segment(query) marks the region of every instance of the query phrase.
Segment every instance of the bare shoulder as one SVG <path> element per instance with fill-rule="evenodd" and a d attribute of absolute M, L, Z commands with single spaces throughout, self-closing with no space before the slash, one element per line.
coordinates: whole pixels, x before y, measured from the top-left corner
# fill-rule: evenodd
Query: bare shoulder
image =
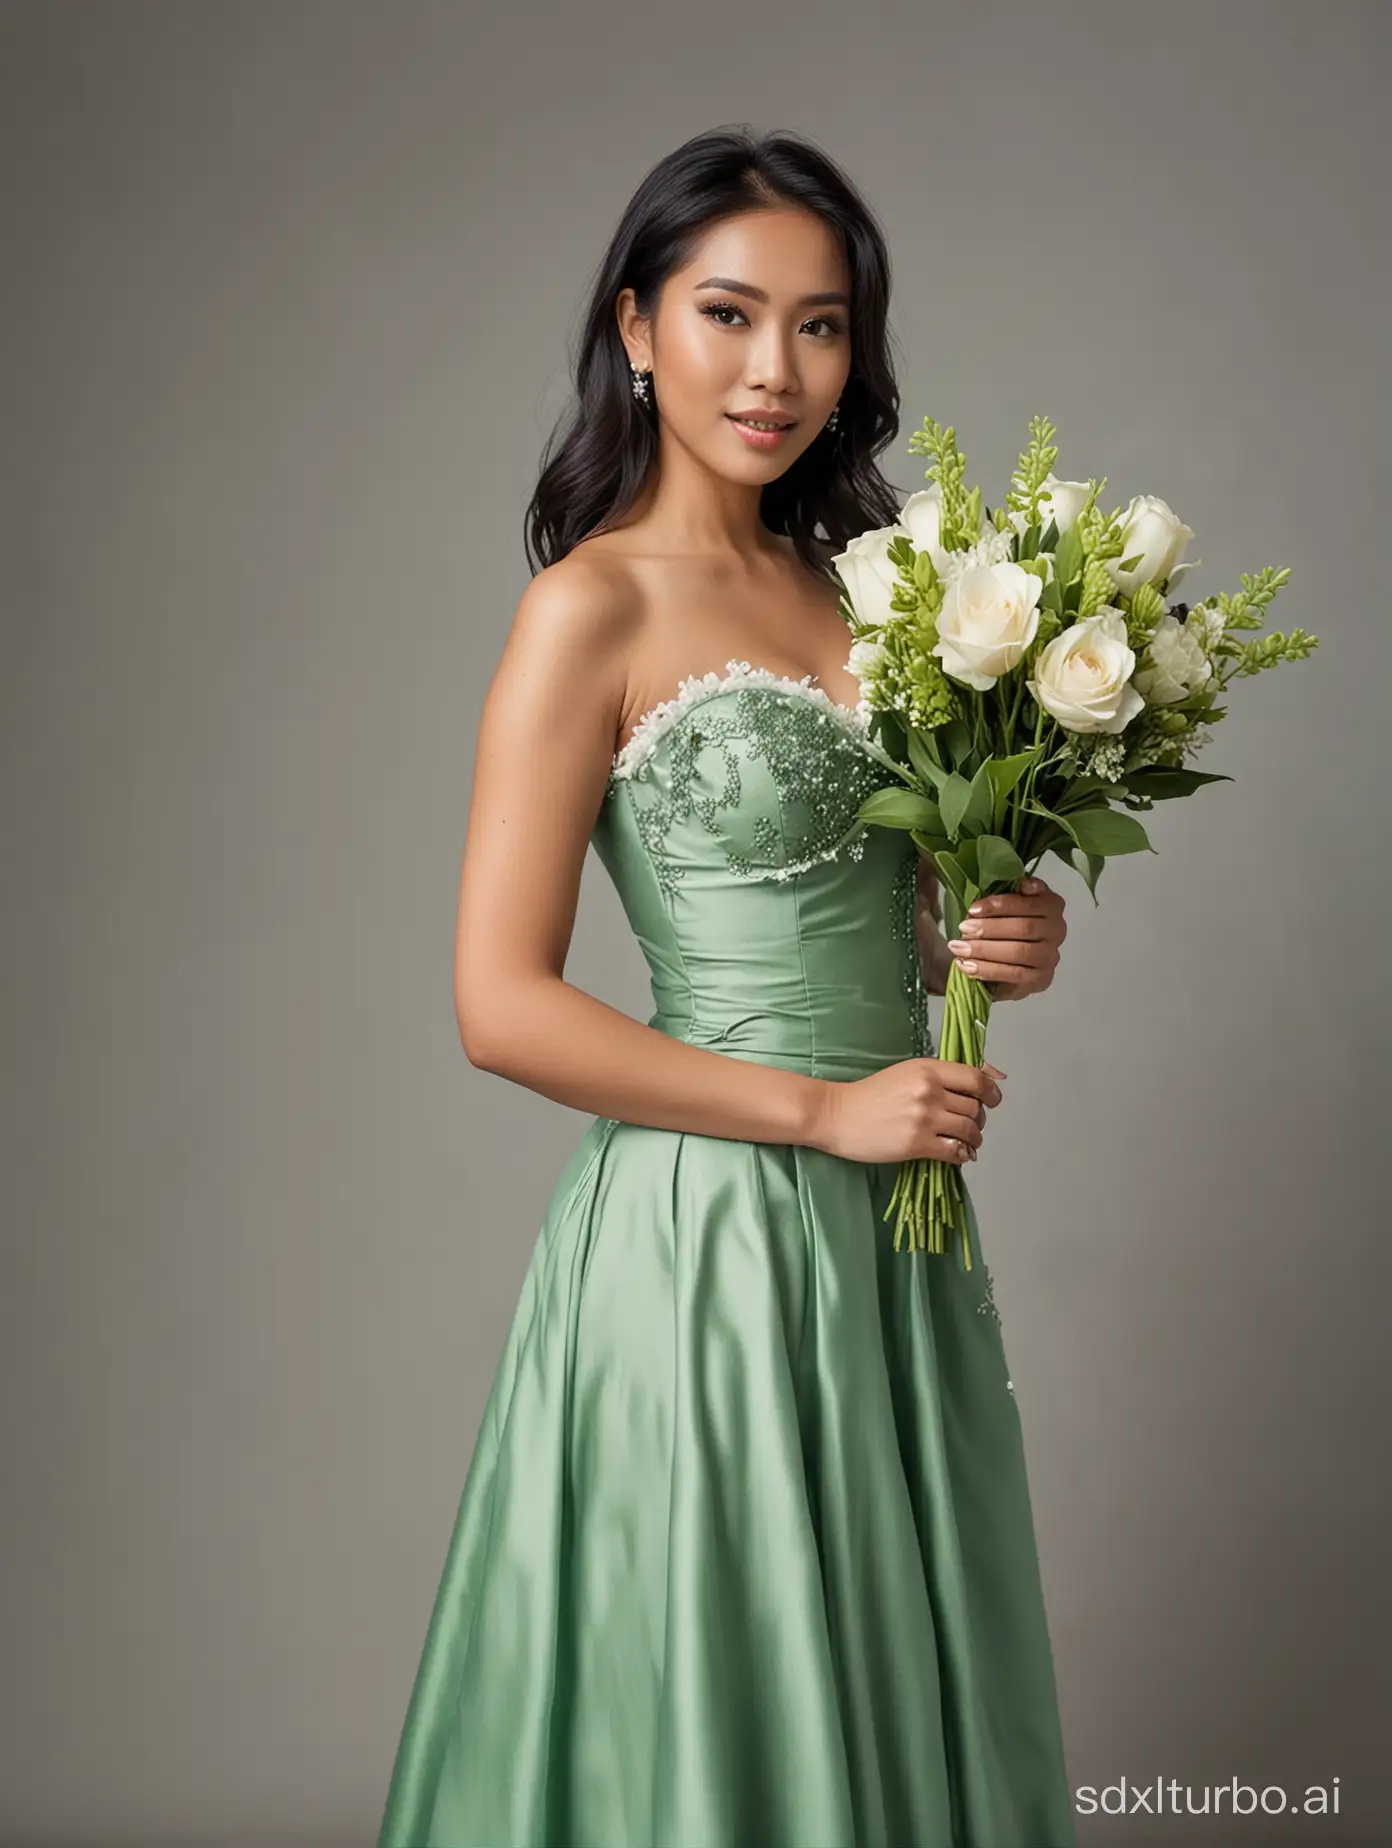
<path fill-rule="evenodd" d="M 513 621 L 512 634 L 529 648 L 536 646 L 561 650 L 568 654 L 623 653 L 641 619 L 642 602 L 635 582 L 619 558 L 579 547 L 558 562 L 539 571 L 523 590 Z"/>
<path fill-rule="evenodd" d="M 608 774 L 615 736 L 625 700 L 634 637 L 641 623 L 642 604 L 627 573 L 607 557 L 572 553 L 534 575 L 521 593 L 484 704 L 479 737 L 480 758 L 486 773 L 493 763 L 509 764 L 516 738 L 544 739 L 551 777 L 566 779 L 572 792 L 588 795 Z"/>
<path fill-rule="evenodd" d="M 621 562 L 602 554 L 577 551 L 538 572 L 525 587 L 518 603 L 498 670 L 502 680 L 526 682 L 535 698 L 580 699 L 612 726 L 623 701 L 634 640 L 641 626 L 643 603 L 636 586 Z"/>

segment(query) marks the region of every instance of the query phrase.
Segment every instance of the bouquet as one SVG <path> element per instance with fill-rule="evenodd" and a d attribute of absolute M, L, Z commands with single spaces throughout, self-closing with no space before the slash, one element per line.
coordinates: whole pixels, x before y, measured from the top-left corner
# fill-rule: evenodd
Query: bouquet
<path fill-rule="evenodd" d="M 1015 888 L 1050 851 L 1082 875 L 1093 898 L 1108 858 L 1152 849 L 1138 813 L 1228 778 L 1185 767 L 1223 717 L 1229 683 L 1312 653 L 1319 639 L 1300 630 L 1258 636 L 1267 607 L 1289 578 L 1288 568 L 1242 576 L 1242 591 L 1193 604 L 1168 600 L 1197 561 L 1182 562 L 1193 533 L 1161 498 L 1144 494 L 1109 512 L 1097 504 L 1107 477 L 1065 481 L 1054 476 L 1053 424 L 1035 417 L 1003 506 L 988 511 L 978 485 L 968 490 L 954 431 L 926 418 L 909 452 L 932 457 L 929 488 L 909 496 L 895 525 L 865 532 L 832 561 L 843 588 L 840 608 L 854 638 L 847 667 L 859 681 L 873 749 L 901 780 L 875 792 L 860 809 L 859 822 L 906 830 L 940 879 L 950 936 L 977 897 Z M 901 1162 L 888 1212 L 896 1213 L 895 1246 L 942 1253 L 955 1226 L 972 1267 L 961 1175 L 955 1163 L 922 1157 Z M 947 979 L 939 1057 L 983 1064 L 992 989 L 953 964 Z"/>

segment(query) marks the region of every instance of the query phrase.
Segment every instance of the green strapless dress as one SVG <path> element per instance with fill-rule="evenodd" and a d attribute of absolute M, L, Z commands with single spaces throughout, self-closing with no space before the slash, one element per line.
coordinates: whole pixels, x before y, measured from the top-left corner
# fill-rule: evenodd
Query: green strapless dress
<path fill-rule="evenodd" d="M 895 1249 L 887 1210 L 897 1165 L 860 1163 L 808 1147 L 725 1139 L 598 1118 L 564 1166 L 540 1229 L 478 1432 L 396 1756 L 377 1848 L 1074 1848 L 1075 1841 L 1019 1420 L 979 1225 L 969 1205 L 973 1261 Z M 846 1081 L 933 1050 L 913 927 L 916 851 L 904 833 L 854 827 L 860 803 L 892 777 L 865 746 L 866 712 L 837 705 L 821 687 L 732 661 L 723 673 L 691 678 L 647 717 L 616 759 L 593 839 L 651 967 L 655 1029 L 730 1057 Z"/>

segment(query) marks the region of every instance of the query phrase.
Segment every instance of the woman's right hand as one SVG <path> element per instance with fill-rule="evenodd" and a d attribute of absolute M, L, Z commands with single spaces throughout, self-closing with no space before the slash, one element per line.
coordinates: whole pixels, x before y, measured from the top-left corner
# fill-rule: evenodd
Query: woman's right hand
<path fill-rule="evenodd" d="M 999 1105 L 1004 1094 L 996 1080 L 1007 1075 L 988 1063 L 984 1068 L 936 1058 L 918 1058 L 900 1061 L 857 1081 L 826 1081 L 812 1145 L 846 1158 L 863 1162 L 887 1162 L 925 1156 L 959 1164 L 974 1159 L 982 1141 L 987 1111 Z"/>

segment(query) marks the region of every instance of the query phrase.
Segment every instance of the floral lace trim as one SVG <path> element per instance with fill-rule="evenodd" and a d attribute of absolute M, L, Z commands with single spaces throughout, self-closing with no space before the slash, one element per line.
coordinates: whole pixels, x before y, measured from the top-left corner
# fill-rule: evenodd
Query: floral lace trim
<path fill-rule="evenodd" d="M 760 869 L 752 869 L 739 875 L 747 882 L 752 883 L 772 881 L 783 882 L 815 866 L 837 859 L 843 850 L 843 845 L 838 843 L 810 856 L 783 865 Z M 853 860 L 858 861 L 864 856 L 864 831 L 862 827 L 858 835 L 852 836 L 845 845 L 845 850 Z"/>
<path fill-rule="evenodd" d="M 676 695 L 661 701 L 641 717 L 633 733 L 612 759 L 612 777 L 632 777 L 651 754 L 660 738 L 692 707 L 725 688 L 747 685 L 774 689 L 806 698 L 818 705 L 854 735 L 863 738 L 868 734 L 870 710 L 864 699 L 852 708 L 836 700 L 823 688 L 812 684 L 815 674 L 794 678 L 733 658 L 727 662 L 723 673 L 715 671 L 681 678 Z"/>

